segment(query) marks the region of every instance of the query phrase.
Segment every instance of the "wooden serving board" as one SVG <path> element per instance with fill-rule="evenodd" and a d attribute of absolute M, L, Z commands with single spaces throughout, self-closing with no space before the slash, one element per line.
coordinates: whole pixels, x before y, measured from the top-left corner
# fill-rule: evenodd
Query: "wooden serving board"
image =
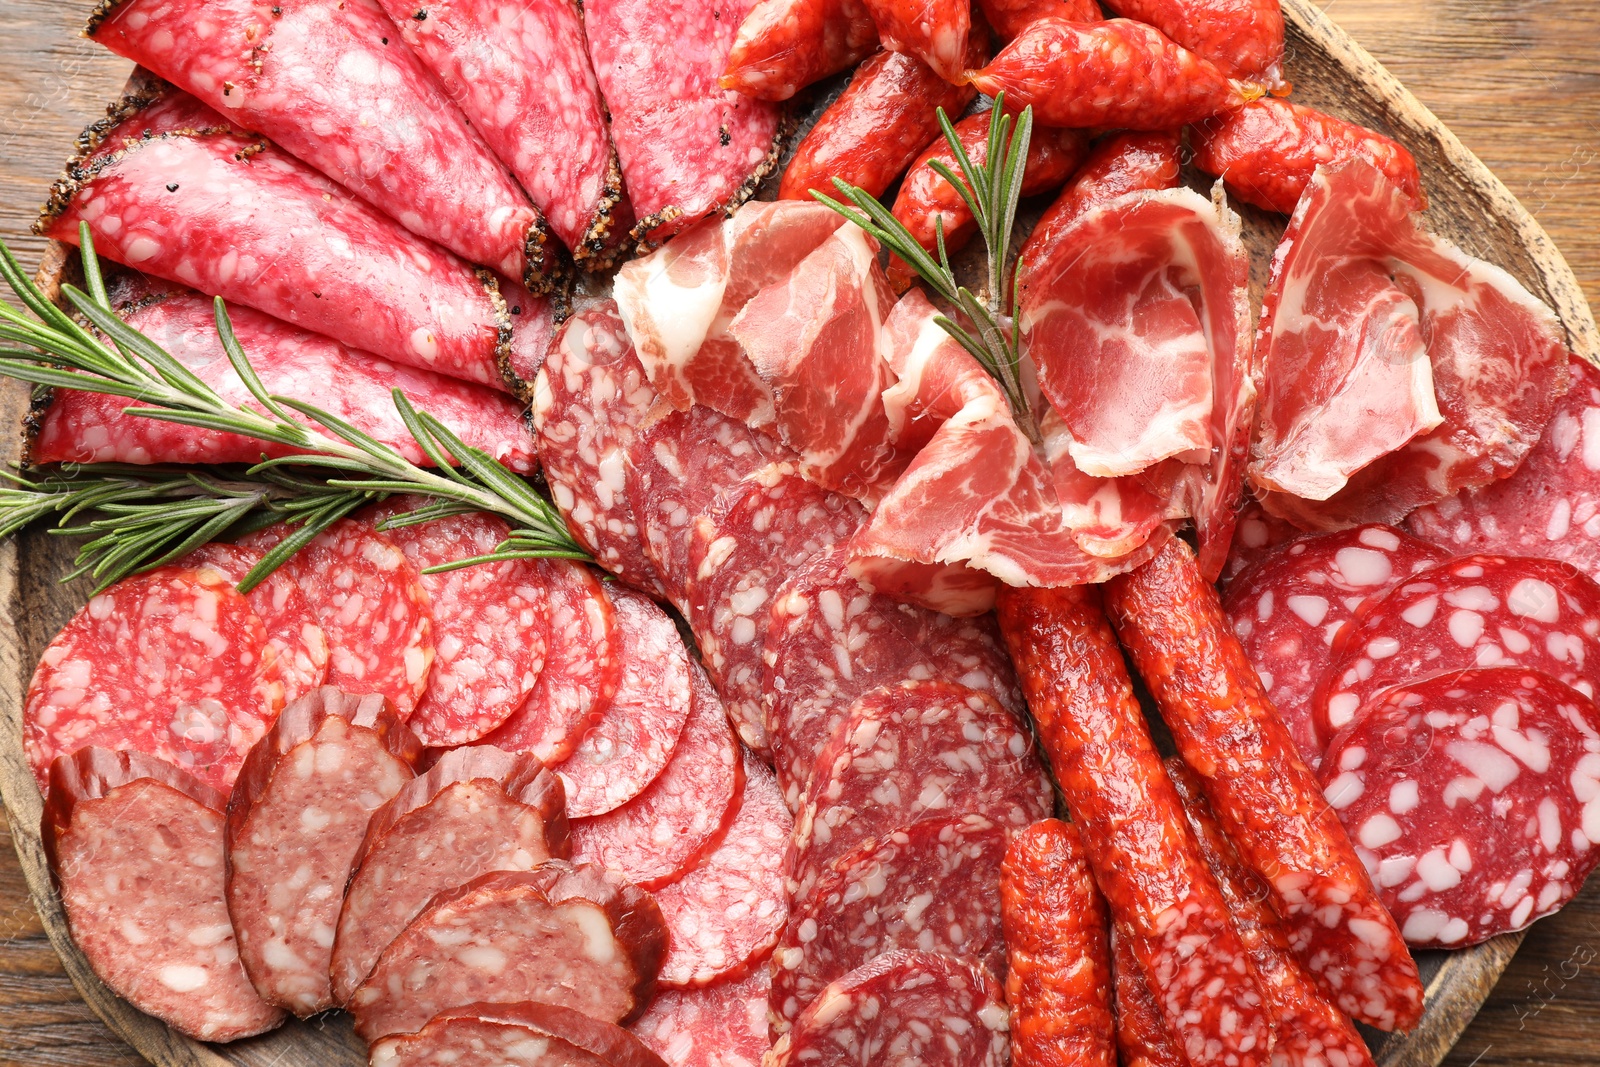
<path fill-rule="evenodd" d="M 48 936 L 82 997 L 120 1038 L 160 1067 L 341 1067 L 365 1063 L 364 1047 L 352 1034 L 348 1017 L 339 1013 L 291 1023 L 272 1033 L 221 1047 L 194 1042 L 131 1007 L 101 984 L 71 940 L 38 838 L 42 802 L 21 748 L 21 707 L 29 676 L 46 644 L 88 597 L 88 582 L 59 583 L 71 567 L 75 544 L 35 530 L 0 545 L 0 787 L 25 879 Z M 1307 0 L 1283 0 L 1289 26 L 1287 72 L 1296 87 L 1294 99 L 1385 132 L 1404 143 L 1416 155 L 1431 202 L 1425 225 L 1474 255 L 1504 267 L 1557 312 L 1574 353 L 1600 363 L 1600 335 L 1577 280 L 1545 232 L 1490 171 L 1374 59 Z M 1520 932 L 1459 952 L 1424 952 L 1418 958 L 1427 987 L 1427 1011 L 1418 1029 L 1404 1036 L 1366 1032 L 1380 1067 L 1436 1067 L 1490 992 L 1522 941 Z M 1238 204 L 1252 256 L 1252 286 L 1257 304 L 1284 220 Z M 72 272 L 71 252 L 52 244 L 41 267 L 40 280 L 48 289 Z"/>

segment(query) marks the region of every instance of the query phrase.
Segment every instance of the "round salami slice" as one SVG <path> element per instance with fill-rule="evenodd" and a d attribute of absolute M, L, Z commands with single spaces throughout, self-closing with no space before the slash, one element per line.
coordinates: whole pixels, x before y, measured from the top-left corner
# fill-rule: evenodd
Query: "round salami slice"
<path fill-rule="evenodd" d="M 768 628 L 763 686 L 763 716 L 772 745 L 779 782 L 792 809 L 798 807 L 818 752 L 859 695 L 877 687 L 906 680 L 943 679 L 993 694 L 1001 704 L 1020 713 L 1023 704 L 1011 665 L 989 617 L 952 618 L 869 592 L 848 574 L 848 547 L 838 546 L 818 555 L 789 578 L 774 599 Z"/>
<path fill-rule="evenodd" d="M 1269 513 L 1254 498 L 1247 498 L 1237 516 L 1234 534 L 1221 577 L 1224 585 L 1275 548 L 1302 535 L 1302 531 L 1288 522 Z"/>
<path fill-rule="evenodd" d="M 283 704 L 283 683 L 267 655 L 268 635 L 261 619 L 219 570 L 206 565 L 197 570 L 169 566 L 125 579 L 92 598 L 45 649 L 31 680 L 23 713 L 23 736 L 27 757 L 43 790 L 52 760 L 87 746 L 143 752 L 177 766 L 213 788 L 228 792 L 247 753 L 266 731 Z"/>
<path fill-rule="evenodd" d="M 607 814 L 575 821 L 570 829 L 574 859 L 597 863 L 626 877 L 641 888 L 655 889 L 674 881 L 691 868 L 712 848 L 737 812 L 741 786 L 742 761 L 739 746 L 720 702 L 698 665 L 690 664 L 693 698 L 689 719 L 666 767 L 640 795 Z"/>
<path fill-rule="evenodd" d="M 507 560 L 430 574 L 423 570 L 491 552 L 511 533 L 509 525 L 495 516 L 476 511 L 383 531 L 398 545 L 417 572 L 428 596 L 436 654 L 423 695 L 407 724 L 426 746 L 446 747 L 472 743 L 492 732 L 526 701 L 545 663 L 548 599 L 543 565 L 533 560 Z M 410 497 L 384 504 L 370 516 L 374 520 L 401 514 L 426 502 Z"/>
<path fill-rule="evenodd" d="M 415 1033 L 387 1038 L 372 1047 L 368 1067 L 597 1067 L 666 1067 L 662 1060 L 628 1030 L 567 1008 L 530 1001 L 510 1003 L 478 1003 L 441 1013 Z"/>
<path fill-rule="evenodd" d="M 1516 471 L 1507 478 L 1417 509 L 1406 519 L 1406 527 L 1420 537 L 1460 552 L 1489 552 L 1550 558 L 1567 562 L 1600 581 L 1600 372 L 1583 358 L 1570 359 L 1571 387 L 1556 409 L 1541 438 Z"/>
<path fill-rule="evenodd" d="M 630 1028 L 671 1067 L 759 1067 L 770 1046 L 767 1017 L 772 972 L 766 967 L 756 967 L 742 979 L 722 981 L 706 987 L 658 992 L 649 1009 Z"/>
<path fill-rule="evenodd" d="M 1411 945 L 1456 948 L 1521 928 L 1559 908 L 1575 894 L 1600 857 L 1600 715 L 1591 699 L 1543 674 L 1509 667 L 1462 671 L 1386 690 L 1333 740 L 1322 772 L 1327 798 L 1346 826 L 1385 903 Z"/>
<path fill-rule="evenodd" d="M 1329 662 L 1336 635 L 1366 601 L 1417 572 L 1443 562 L 1448 556 L 1433 546 L 1385 525 L 1368 525 L 1341 532 L 1297 539 L 1268 551 L 1230 583 L 1222 604 L 1265 690 L 1285 722 L 1303 760 L 1315 771 L 1329 737 L 1318 732 L 1312 710 L 1316 686 Z"/>
<path fill-rule="evenodd" d="M 410 717 L 425 689 L 435 652 L 429 600 L 418 573 L 395 542 L 363 522 L 344 518 L 322 532 L 286 562 L 283 569 L 300 587 L 327 636 L 330 657 L 326 683 L 352 693 L 378 692 L 393 702 L 403 719 Z M 242 538 L 241 545 L 263 551 L 270 550 L 292 531 L 281 523 Z"/>
<path fill-rule="evenodd" d="M 530 695 L 502 726 L 484 740 L 507 750 L 531 753 L 552 766 L 567 759 L 613 701 L 622 675 L 621 647 L 615 611 L 594 571 L 584 565 L 562 560 L 546 561 L 545 572 L 548 582 L 548 644 L 545 663 Z"/>
<path fill-rule="evenodd" d="M 689 619 L 707 670 L 743 735 L 754 734 L 761 718 L 763 656 L 771 598 L 793 569 L 827 548 L 846 541 L 865 519 L 865 511 L 856 501 L 823 489 L 803 479 L 791 464 L 777 463 L 760 469 L 726 490 L 707 513 L 695 520 L 690 551 Z"/>
<path fill-rule="evenodd" d="M 776 1030 L 786 1030 L 831 982 L 885 952 L 902 949 L 937 952 L 985 964 L 993 975 L 1005 973 L 1005 951 L 997 886 L 1007 845 L 1007 829 L 987 819 L 971 814 L 931 818 L 866 841 L 837 859 L 803 899 L 798 901 L 774 953 L 771 1017 Z"/>
<path fill-rule="evenodd" d="M 680 880 L 658 891 L 655 896 L 672 936 L 659 980 L 666 987 L 702 986 L 739 971 L 764 956 L 778 938 L 789 913 L 780 874 L 784 851 L 793 823 L 768 767 L 746 756 L 744 789 L 737 815 L 717 848 Z"/>
<path fill-rule="evenodd" d="M 1351 722 L 1359 709 L 1386 687 L 1473 667 L 1509 666 L 1544 672 L 1592 697 L 1600 684 L 1600 586 L 1565 563 L 1527 558 L 1475 555 L 1462 557 L 1420 573 L 1367 604 L 1338 637 L 1329 666 L 1314 700 L 1317 728 L 1328 739 Z"/>
<path fill-rule="evenodd" d="M 855 1067 L 866 1064 L 900 1067 L 936 1063 L 950 1067 L 1001 1067 L 1009 1062 L 1008 1012 L 996 979 L 981 966 L 934 953 L 895 951 L 878 957 L 829 985 L 774 1047 L 770 1059 L 771 1067 Z M 960 1041 L 951 1041 L 952 1034 L 962 1034 Z"/>
<path fill-rule="evenodd" d="M 570 757 L 554 768 L 566 783 L 568 816 L 574 819 L 591 817 L 615 810 L 643 792 L 666 767 L 682 735 L 692 707 L 689 657 L 677 628 L 669 616 L 645 596 L 613 586 L 607 590 L 616 613 L 621 676 L 615 696 Z"/>

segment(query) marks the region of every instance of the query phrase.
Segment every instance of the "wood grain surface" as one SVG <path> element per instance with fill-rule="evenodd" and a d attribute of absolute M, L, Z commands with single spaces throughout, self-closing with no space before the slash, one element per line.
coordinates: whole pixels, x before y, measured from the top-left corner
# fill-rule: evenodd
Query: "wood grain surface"
<path fill-rule="evenodd" d="M 1600 0 L 1514 2 L 1506 0 L 1332 0 L 1325 11 L 1387 66 L 1507 183 L 1564 251 L 1592 303 L 1600 303 Z M 129 65 L 88 45 L 75 35 L 84 5 L 68 0 L 0 0 L 0 235 L 33 267 L 43 245 L 26 231 L 77 130 L 97 116 L 125 79 Z M 1600 878 L 1559 916 L 1539 923 L 1447 1063 L 1570 1065 L 1600 1061 L 1593 1036 L 1600 1032 Z M 8 839 L 0 841 L 0 1067 L 13 1064 L 135 1064 L 143 1061 L 113 1036 L 79 1000 L 39 926 Z M 14 426 L 11 403 L 0 403 L 0 421 Z"/>

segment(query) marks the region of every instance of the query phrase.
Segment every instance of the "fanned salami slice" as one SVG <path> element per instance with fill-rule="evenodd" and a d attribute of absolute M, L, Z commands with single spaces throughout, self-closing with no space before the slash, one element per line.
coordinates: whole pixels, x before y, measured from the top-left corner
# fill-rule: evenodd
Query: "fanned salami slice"
<path fill-rule="evenodd" d="M 375 1045 L 370 1052 L 370 1067 L 664 1067 L 663 1061 L 625 1029 L 574 1010 L 531 1001 L 504 1003 L 478 1003 L 438 1014 L 416 1033 L 387 1038 Z"/>
<path fill-rule="evenodd" d="M 771 772 L 754 758 L 745 757 L 745 785 L 737 814 L 719 846 L 696 868 L 655 895 L 672 937 L 660 976 L 665 987 L 704 986 L 739 971 L 764 956 L 778 938 L 789 913 L 780 868 L 793 823 Z"/>
<path fill-rule="evenodd" d="M 763 716 L 771 739 L 779 781 L 792 810 L 798 806 L 817 755 L 859 695 L 881 685 L 910 680 L 941 679 L 993 694 L 1005 707 L 1020 711 L 1023 705 L 1011 664 L 988 618 L 951 618 L 869 592 L 849 575 L 847 547 L 836 547 L 815 557 L 787 581 L 773 600 L 763 681 Z"/>
<path fill-rule="evenodd" d="M 25 752 L 43 791 L 52 760 L 87 746 L 141 752 L 168 762 L 217 790 L 229 791 L 248 751 L 264 734 L 283 705 L 283 686 L 275 662 L 267 658 L 269 636 L 261 619 L 220 570 L 209 566 L 193 569 L 169 566 L 122 580 L 88 602 L 47 646 L 29 684 L 22 724 Z"/>
<path fill-rule="evenodd" d="M 515 342 L 512 319 L 496 278 L 408 231 L 269 142 L 218 127 L 200 131 L 170 132 L 140 140 L 140 116 L 134 113 L 107 137 L 133 139 L 125 148 L 83 166 L 72 166 L 56 186 L 37 228 L 47 235 L 75 244 L 80 221 L 88 223 L 100 254 L 132 268 L 246 305 L 350 345 L 380 352 L 388 359 L 513 392 L 523 384 L 505 380 Z M 537 330 L 540 316 L 523 320 Z"/>
<path fill-rule="evenodd" d="M 776 1031 L 786 1030 L 831 982 L 884 953 L 899 949 L 939 952 L 986 966 L 993 975 L 1005 973 L 1005 951 L 997 886 L 1007 845 L 1007 829 L 981 816 L 968 814 L 930 818 L 867 840 L 837 858 L 805 897 L 794 900 L 792 916 L 774 953 L 771 1017 Z"/>
<path fill-rule="evenodd" d="M 759 1067 L 769 1048 L 767 1010 L 772 972 L 766 967 L 756 967 L 743 979 L 723 981 L 707 987 L 659 991 L 648 1010 L 630 1028 L 671 1067 Z"/>
<path fill-rule="evenodd" d="M 567 561 L 553 560 L 547 563 L 549 615 L 546 662 L 527 700 L 485 741 L 508 750 L 531 753 L 547 764 L 557 765 L 568 757 L 613 701 L 622 675 L 622 651 L 615 611 L 598 578 L 587 566 Z"/>
<path fill-rule="evenodd" d="M 736 34 L 755 0 L 720 0 L 713 4 L 660 5 L 652 0 L 592 0 L 584 5 L 584 23 L 594 71 L 612 118 L 611 130 L 629 197 L 639 219 L 632 236 L 652 247 L 714 210 L 733 207 L 750 197 L 759 182 L 775 165 L 780 122 L 777 107 L 718 86 Z"/>
<path fill-rule="evenodd" d="M 1571 385 L 1535 446 L 1517 470 L 1507 478 L 1478 489 L 1470 489 L 1412 512 L 1404 525 L 1418 536 L 1453 550 L 1543 557 L 1564 561 L 1600 580 L 1600 370 L 1576 356 L 1569 362 Z"/>
<path fill-rule="evenodd" d="M 1512 667 L 1462 671 L 1392 688 L 1379 695 L 1332 744 L 1322 772 L 1328 800 L 1346 826 L 1386 905 L 1411 945 L 1455 948 L 1523 927 L 1567 903 L 1600 859 L 1600 716 L 1591 699 L 1541 673 Z"/>
<path fill-rule="evenodd" d="M 754 472 L 724 490 L 708 513 L 694 520 L 689 554 L 688 620 L 698 642 L 704 664 L 741 733 L 764 743 L 751 746 L 764 751 L 766 739 L 760 735 L 763 656 L 771 600 L 793 569 L 829 547 L 847 541 L 866 519 L 866 512 L 856 501 L 807 482 L 790 463 L 775 463 Z"/>
<path fill-rule="evenodd" d="M 383 531 L 401 548 L 427 593 L 436 653 L 424 693 L 407 723 L 424 745 L 444 748 L 475 742 L 495 730 L 526 702 L 542 670 L 546 655 L 548 600 L 544 566 L 532 560 L 508 560 L 426 575 L 425 569 L 493 552 L 510 533 L 510 525 L 496 517 L 477 511 Z M 383 504 L 371 517 L 373 521 L 402 514 L 427 501 L 408 498 Z"/>
<path fill-rule="evenodd" d="M 576 312 L 562 328 L 535 383 L 532 413 L 541 461 L 554 500 L 574 537 L 604 568 L 628 584 L 664 598 L 668 593 L 646 553 L 626 489 L 625 457 L 657 397 L 628 338 L 613 301 L 607 300 Z"/>
<path fill-rule="evenodd" d="M 568 815 L 574 819 L 606 814 L 638 796 L 664 771 L 682 735 L 692 707 L 690 660 L 675 624 L 658 606 L 640 594 L 614 587 L 607 590 L 616 613 L 621 677 L 613 699 L 570 757 L 554 767 L 566 783 Z"/>
<path fill-rule="evenodd" d="M 262 134 L 420 236 L 436 242 L 467 259 L 518 277 L 544 274 L 549 267 L 542 218 L 499 165 L 489 149 L 413 53 L 390 39 L 397 33 L 376 0 L 289 0 L 268 5 L 251 0 L 212 0 L 196 5 L 177 0 L 123 0 L 101 5 L 86 31 L 94 40 L 187 90 L 243 127 Z"/>
<path fill-rule="evenodd" d="M 326 682 L 353 694 L 378 692 L 393 702 L 403 719 L 410 717 L 426 687 L 435 652 L 429 599 L 420 577 L 395 542 L 362 522 L 344 518 L 318 535 L 281 568 L 299 585 L 324 631 L 330 648 Z M 291 531 L 281 523 L 245 537 L 241 545 L 267 552 Z"/>
<path fill-rule="evenodd" d="M 675 881 L 704 857 L 736 815 L 742 790 L 740 749 L 720 701 L 699 666 L 690 664 L 693 701 L 689 719 L 665 769 L 639 796 L 609 813 L 575 822 L 572 827 L 573 857 L 578 860 L 597 863 L 620 874 L 642 888 L 655 889 Z"/>
<path fill-rule="evenodd" d="M 1529 558 L 1477 555 L 1461 557 L 1419 574 L 1367 604 L 1339 637 L 1314 703 L 1318 729 L 1329 738 L 1352 722 L 1359 709 L 1385 688 L 1467 668 L 1504 666 L 1544 672 L 1592 698 L 1600 688 L 1600 586 L 1565 563 Z"/>
<path fill-rule="evenodd" d="M 1330 661 L 1336 635 L 1369 597 L 1378 595 L 1411 575 L 1445 561 L 1445 552 L 1385 525 L 1367 525 L 1343 532 L 1299 539 L 1266 554 L 1229 584 L 1223 605 L 1264 689 L 1285 722 L 1302 758 L 1315 771 L 1330 737 L 1318 731 L 1312 709 L 1315 689 Z"/>

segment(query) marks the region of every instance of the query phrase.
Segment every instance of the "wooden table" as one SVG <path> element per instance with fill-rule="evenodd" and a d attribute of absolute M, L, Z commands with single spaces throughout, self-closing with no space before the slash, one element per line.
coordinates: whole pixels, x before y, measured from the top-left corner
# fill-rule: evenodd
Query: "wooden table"
<path fill-rule="evenodd" d="M 1381 60 L 1474 149 L 1538 218 L 1565 253 L 1591 301 L 1600 307 L 1600 0 L 1407 0 L 1330 0 L 1328 13 Z M 0 0 L 0 233 L 32 268 L 42 244 L 26 232 L 78 129 L 99 116 L 126 76 L 129 66 L 76 36 L 88 0 Z M 1564 913 L 1539 923 L 1448 1062 L 1454 1065 L 1578 1065 L 1600 1060 L 1600 882 L 1599 877 Z M 113 1037 L 77 997 L 40 930 L 7 837 L 0 841 L 0 1064 L 124 1065 L 142 1061 Z"/>

